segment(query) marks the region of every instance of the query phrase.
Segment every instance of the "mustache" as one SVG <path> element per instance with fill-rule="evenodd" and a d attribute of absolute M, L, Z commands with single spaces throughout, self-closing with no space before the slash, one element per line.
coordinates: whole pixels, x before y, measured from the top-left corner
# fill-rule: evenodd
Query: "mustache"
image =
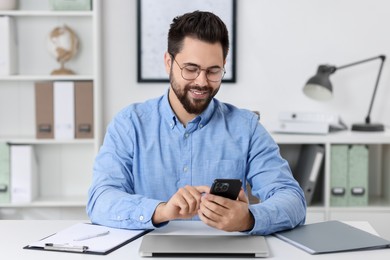
<path fill-rule="evenodd" d="M 205 91 L 212 92 L 212 88 L 211 87 L 203 86 L 204 87 L 196 86 L 187 86 L 186 88 L 187 92 L 188 90 L 192 90 Z"/>

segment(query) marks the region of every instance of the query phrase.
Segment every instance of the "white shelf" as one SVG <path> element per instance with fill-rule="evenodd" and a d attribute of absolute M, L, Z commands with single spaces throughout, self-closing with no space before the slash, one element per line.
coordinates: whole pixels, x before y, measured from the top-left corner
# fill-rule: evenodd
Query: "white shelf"
<path fill-rule="evenodd" d="M 319 135 L 297 134 L 281 134 L 271 133 L 271 135 L 278 144 L 314 144 L 318 143 L 325 144 L 346 144 L 344 143 L 353 144 L 362 144 L 360 143 L 369 144 L 390 144 L 390 131 L 380 132 L 369 132 L 371 133 L 363 132 L 354 132 L 347 130 L 348 131 L 343 131 L 332 133 L 325 135 Z"/>
<path fill-rule="evenodd" d="M 77 197 L 55 198 L 39 198 L 34 201 L 30 203 L 22 203 L 18 204 L 14 203 L 2 203 L 0 204 L 0 208 L 29 208 L 50 207 L 85 207 L 86 205 L 87 197 L 83 197 L 79 196 L 81 197 Z"/>
<path fill-rule="evenodd" d="M 69 76 L 63 75 L 56 76 L 48 75 L 13 75 L 9 76 L 2 76 L 0 77 L 0 81 L 52 81 L 71 80 L 73 81 L 78 80 L 94 80 L 94 77 L 91 75 L 67 75 Z"/>
<path fill-rule="evenodd" d="M 13 10 L 11 11 L 0 11 L 0 16 L 6 16 L 27 17 L 78 17 L 76 16 L 83 17 L 90 17 L 93 15 L 93 11 L 60 11 L 40 10 Z"/>
<path fill-rule="evenodd" d="M 30 219 L 49 218 L 85 218 L 85 208 L 94 159 L 102 141 L 102 69 L 101 20 L 100 16 L 102 0 L 93 0 L 93 10 L 87 11 L 54 11 L 50 9 L 49 0 L 19 0 L 19 10 L 5 11 L 0 11 L 0 17 L 5 15 L 13 17 L 18 41 L 17 54 L 18 63 L 17 70 L 18 74 L 6 76 L 0 76 L 0 142 L 15 144 L 26 144 L 34 146 L 34 151 L 38 164 L 39 192 L 40 198 L 30 203 L 15 204 L 5 203 L 0 203 L 0 218 Z M 41 81 L 93 81 L 93 126 L 94 136 L 90 139 L 57 140 L 53 139 L 36 139 L 35 134 L 35 83 Z M 48 54 L 45 43 L 51 29 L 64 24 L 75 30 L 80 42 L 80 48 L 75 58 L 66 63 L 66 67 L 79 74 L 73 75 L 50 75 L 51 70 L 61 67 L 54 58 Z"/>
<path fill-rule="evenodd" d="M 78 139 L 66 140 L 46 139 L 37 139 L 32 137 L 30 138 L 6 138 L 2 137 L 4 138 L 0 138 L 0 142 L 3 142 L 13 144 L 51 144 L 55 145 L 62 144 L 76 144 L 74 145 L 81 144 L 94 144 L 95 141 L 92 139 Z"/>

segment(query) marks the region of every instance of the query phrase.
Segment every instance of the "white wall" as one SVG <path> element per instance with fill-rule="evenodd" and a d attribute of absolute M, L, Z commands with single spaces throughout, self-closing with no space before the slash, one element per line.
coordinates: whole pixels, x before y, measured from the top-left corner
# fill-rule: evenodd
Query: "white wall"
<path fill-rule="evenodd" d="M 311 100 L 303 95 L 302 88 L 308 78 L 314 74 L 319 64 L 332 64 L 338 66 L 382 54 L 387 55 L 389 60 L 385 64 L 374 107 L 371 115 L 372 121 L 380 121 L 390 126 L 390 85 L 390 1 L 385 0 L 238 0 L 237 19 L 237 82 L 233 84 L 224 83 L 216 98 L 244 108 L 261 111 L 264 124 L 276 119 L 279 111 L 317 111 L 338 113 L 347 124 L 363 121 L 367 113 L 379 65 L 379 60 L 339 71 L 331 77 L 335 94 L 331 101 L 323 102 Z M 136 0 L 110 0 L 103 3 L 104 67 L 104 120 L 107 124 L 119 110 L 128 104 L 141 101 L 161 95 L 167 88 L 167 84 L 153 84 L 137 83 L 137 33 Z"/>

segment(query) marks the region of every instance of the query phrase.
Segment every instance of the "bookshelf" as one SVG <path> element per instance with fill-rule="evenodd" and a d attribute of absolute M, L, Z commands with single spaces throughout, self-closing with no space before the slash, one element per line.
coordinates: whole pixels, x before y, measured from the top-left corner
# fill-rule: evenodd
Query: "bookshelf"
<path fill-rule="evenodd" d="M 323 169 L 319 176 L 322 180 L 317 187 L 319 190 L 319 195 L 313 205 L 308 206 L 307 217 L 307 223 L 317 222 L 327 220 L 344 220 L 369 221 L 373 223 L 386 223 L 385 219 L 388 219 L 390 212 L 390 131 L 379 133 L 366 133 L 346 131 L 342 131 L 325 135 L 304 135 L 282 134 L 272 134 L 275 141 L 279 144 L 282 156 L 288 160 L 293 172 L 298 158 L 300 149 L 303 144 L 317 144 L 322 145 L 325 149 L 325 159 Z M 369 190 L 369 199 L 368 206 L 345 206 L 341 207 L 331 206 L 330 201 L 330 193 L 331 159 L 330 152 L 332 145 L 338 145 L 345 144 L 349 145 L 362 144 L 369 146 L 369 176 L 368 180 Z"/>
<path fill-rule="evenodd" d="M 11 16 L 15 23 L 17 42 L 17 75 L 0 76 L 0 142 L 12 144 L 27 144 L 33 146 L 39 166 L 39 197 L 31 203 L 16 204 L 8 203 L 0 203 L 0 219 L 10 218 L 15 219 L 25 218 L 36 219 L 62 219 L 73 218 L 82 219 L 87 218 L 85 211 L 87 192 L 91 180 L 93 160 L 102 142 L 102 104 L 101 33 L 101 0 L 92 0 L 93 9 L 89 11 L 50 11 L 49 0 L 19 0 L 19 6 L 17 10 L 7 11 L 0 11 L 0 16 Z M 37 139 L 35 129 L 35 97 L 34 84 L 41 81 L 93 81 L 93 103 L 94 137 L 90 139 L 59 140 L 51 139 Z M 50 31 L 56 27 L 65 24 L 72 28 L 78 36 L 80 45 L 77 55 L 65 65 L 77 73 L 74 75 L 50 75 L 51 71 L 58 68 L 59 64 L 50 54 L 47 48 L 47 38 Z"/>

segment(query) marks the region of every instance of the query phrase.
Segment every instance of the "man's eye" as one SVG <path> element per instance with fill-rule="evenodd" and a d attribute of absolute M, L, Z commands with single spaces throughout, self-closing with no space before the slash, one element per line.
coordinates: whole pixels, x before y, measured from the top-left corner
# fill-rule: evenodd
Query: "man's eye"
<path fill-rule="evenodd" d="M 221 70 L 220 68 L 212 68 L 214 69 L 209 69 L 208 72 L 210 74 L 218 74 L 222 71 Z"/>
<path fill-rule="evenodd" d="M 194 66 L 186 66 L 185 69 L 189 72 L 197 72 L 198 71 L 198 67 Z"/>

